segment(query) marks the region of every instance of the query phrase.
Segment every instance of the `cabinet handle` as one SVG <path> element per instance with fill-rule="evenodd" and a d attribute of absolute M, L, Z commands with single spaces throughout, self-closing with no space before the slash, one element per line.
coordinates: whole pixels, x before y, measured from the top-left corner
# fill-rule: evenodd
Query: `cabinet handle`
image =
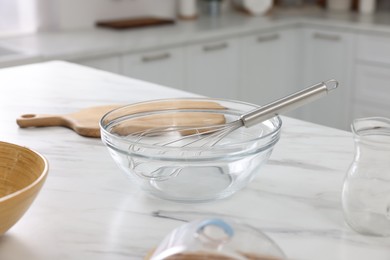
<path fill-rule="evenodd" d="M 151 55 L 147 56 L 143 56 L 142 58 L 142 62 L 151 62 L 160 60 L 164 60 L 170 58 L 171 56 L 171 54 L 169 53 L 163 53 L 161 54 Z"/>
<path fill-rule="evenodd" d="M 264 42 L 272 41 L 276 40 L 280 38 L 280 35 L 278 34 L 270 34 L 272 35 L 260 36 L 257 38 L 257 42 L 261 43 Z"/>
<path fill-rule="evenodd" d="M 332 34 L 316 33 L 314 33 L 313 36 L 313 38 L 318 39 L 330 41 L 339 41 L 341 40 L 341 36 Z"/>
<path fill-rule="evenodd" d="M 207 52 L 220 50 L 224 49 L 228 47 L 228 44 L 225 42 L 221 43 L 212 45 L 207 45 L 203 46 L 203 51 Z"/>

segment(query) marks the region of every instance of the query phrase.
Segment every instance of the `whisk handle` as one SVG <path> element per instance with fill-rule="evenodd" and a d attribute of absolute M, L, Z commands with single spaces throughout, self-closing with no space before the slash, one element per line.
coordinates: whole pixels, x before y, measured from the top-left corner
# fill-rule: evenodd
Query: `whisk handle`
<path fill-rule="evenodd" d="M 303 105 L 318 99 L 327 95 L 331 91 L 338 87 L 338 82 L 335 80 L 330 80 L 325 82 L 321 82 L 285 97 L 272 102 L 266 105 L 251 111 L 241 116 L 241 121 L 246 128 L 264 121 L 286 111 L 290 111 Z"/>

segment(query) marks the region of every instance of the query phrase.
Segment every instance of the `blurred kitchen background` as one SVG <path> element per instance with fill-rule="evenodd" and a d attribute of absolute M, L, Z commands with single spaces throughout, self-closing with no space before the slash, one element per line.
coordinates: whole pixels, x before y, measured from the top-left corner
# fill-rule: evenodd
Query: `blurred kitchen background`
<path fill-rule="evenodd" d="M 320 124 L 347 130 L 353 118 L 372 116 L 390 116 L 390 0 L 187 0 L 0 0 L 0 68 L 54 60 L 63 60 L 196 93 L 202 95 L 219 98 L 237 99 L 261 105 L 320 81 L 336 78 L 340 83 L 339 89 L 323 99 L 288 114 L 290 116 Z"/>

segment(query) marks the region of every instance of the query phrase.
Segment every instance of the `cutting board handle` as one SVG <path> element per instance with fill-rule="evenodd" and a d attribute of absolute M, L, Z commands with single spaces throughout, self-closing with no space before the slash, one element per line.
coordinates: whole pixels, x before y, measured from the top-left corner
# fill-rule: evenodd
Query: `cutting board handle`
<path fill-rule="evenodd" d="M 25 114 L 23 115 L 22 115 L 16 120 L 18 125 L 22 128 L 30 127 L 49 126 L 67 126 L 68 122 L 63 118 L 58 116 L 53 115 L 37 114 Z"/>

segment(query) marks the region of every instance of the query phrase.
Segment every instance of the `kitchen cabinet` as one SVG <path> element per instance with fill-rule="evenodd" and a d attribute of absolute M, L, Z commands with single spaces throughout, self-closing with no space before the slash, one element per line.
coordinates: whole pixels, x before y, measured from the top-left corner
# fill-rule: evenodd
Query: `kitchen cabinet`
<path fill-rule="evenodd" d="M 188 91 L 199 94 L 215 98 L 222 98 L 237 99 L 238 95 L 239 72 L 238 68 L 240 67 L 239 60 L 239 48 L 238 39 L 223 39 L 219 40 L 190 45 L 186 49 L 186 76 L 187 74 L 186 87 Z"/>
<path fill-rule="evenodd" d="M 135 78 L 163 85 L 180 89 L 184 89 L 184 80 L 185 76 L 184 65 L 184 52 L 182 47 L 173 47 L 175 48 L 160 49 L 155 51 L 151 51 L 140 53 L 124 55 L 122 60 L 123 64 L 123 74 Z"/>
<path fill-rule="evenodd" d="M 357 40 L 357 50 L 356 54 L 357 58 L 355 76 L 355 88 L 353 98 L 353 117 L 356 118 L 376 116 L 382 116 L 390 118 L 390 88 L 389 84 L 390 80 L 390 35 L 358 35 Z"/>
<path fill-rule="evenodd" d="M 144 52 L 86 59 L 75 61 L 81 64 L 176 88 L 211 97 L 220 98 L 236 99 L 261 105 L 321 81 L 336 79 L 340 84 L 339 88 L 325 97 L 288 113 L 286 115 L 328 126 L 348 130 L 353 118 L 380 115 L 390 117 L 390 101 L 390 88 L 386 88 L 390 78 L 390 36 L 383 33 L 358 33 L 333 27 L 310 25 L 312 26 L 291 26 L 234 35 L 230 37 L 186 43 Z"/>
<path fill-rule="evenodd" d="M 114 56 L 102 57 L 94 58 L 77 60 L 73 61 L 73 62 L 86 66 L 96 68 L 102 70 L 120 74 L 122 73 L 122 69 L 121 58 L 120 56 L 112 55 Z"/>
<path fill-rule="evenodd" d="M 318 82 L 330 79 L 335 79 L 339 81 L 339 88 L 328 95 L 328 96 L 306 105 L 298 110 L 301 112 L 301 118 L 312 122 L 342 129 L 348 129 L 351 122 L 350 110 L 351 104 L 351 80 L 354 64 L 354 51 L 355 47 L 354 34 L 334 30 L 303 28 L 303 40 L 302 44 L 303 50 L 303 85 L 308 86 Z"/>
<path fill-rule="evenodd" d="M 262 105 L 287 95 L 303 87 L 298 84 L 299 80 L 301 66 L 299 66 L 299 38 L 298 29 L 292 28 L 285 30 L 280 30 L 264 33 L 258 33 L 242 38 L 241 43 L 242 55 L 241 62 L 240 99 L 244 101 Z"/>
<path fill-rule="evenodd" d="M 356 71 L 356 79 L 353 112 L 353 118 L 373 116 L 381 116 L 390 117 L 390 84 L 389 86 L 390 78 L 390 68 L 363 64 L 358 64 Z"/>
<path fill-rule="evenodd" d="M 388 66 L 390 65 L 390 34 L 358 34 L 357 37 L 357 49 L 356 54 L 358 62 L 367 62 L 372 64 Z"/>

